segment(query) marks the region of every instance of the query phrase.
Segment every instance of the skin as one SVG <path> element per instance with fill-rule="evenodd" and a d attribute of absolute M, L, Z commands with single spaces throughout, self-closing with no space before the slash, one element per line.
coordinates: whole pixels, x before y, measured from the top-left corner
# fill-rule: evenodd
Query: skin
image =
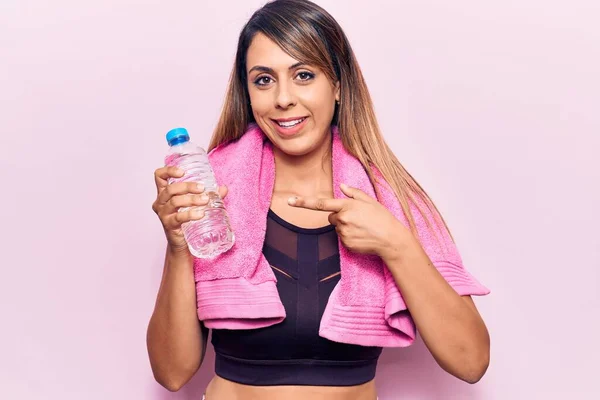
<path fill-rule="evenodd" d="M 344 246 L 355 252 L 379 255 L 392 273 L 426 345 L 441 367 L 458 378 L 472 383 L 478 381 L 485 372 L 489 362 L 489 337 L 485 326 L 471 298 L 459 296 L 438 272 L 410 231 L 380 204 L 359 190 L 342 184 L 345 199 L 334 199 L 330 151 L 331 145 L 330 125 L 339 95 L 339 85 L 329 80 L 321 70 L 308 65 L 301 65 L 261 33 L 252 42 L 247 55 L 248 90 L 255 120 L 273 144 L 276 169 L 275 183 L 271 207 L 278 215 L 295 225 L 311 228 L 334 224 Z M 169 168 L 156 170 L 158 195 L 153 207 L 161 219 L 169 242 L 161 290 L 148 332 L 148 344 L 150 357 L 156 379 L 170 390 L 177 390 L 189 380 L 200 366 L 206 346 L 206 336 L 197 320 L 190 256 L 180 231 L 180 222 L 192 217 L 191 213 L 176 213 L 177 207 L 206 204 L 198 195 L 203 191 L 188 184 L 166 186 L 166 178 L 180 172 Z M 376 400 L 375 381 L 352 387 L 278 386 L 263 387 L 241 385 L 215 376 L 207 388 L 207 400 L 229 399 L 234 400 Z M 302 131 L 290 137 L 279 134 L 273 123 L 274 118 L 309 117 Z M 221 193 L 226 196 L 226 188 L 220 188 Z"/>

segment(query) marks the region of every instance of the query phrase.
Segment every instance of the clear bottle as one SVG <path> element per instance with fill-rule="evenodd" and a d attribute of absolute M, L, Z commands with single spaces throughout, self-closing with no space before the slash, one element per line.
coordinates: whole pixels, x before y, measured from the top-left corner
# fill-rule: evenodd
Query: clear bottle
<path fill-rule="evenodd" d="M 185 171 L 184 177 L 178 178 L 169 178 L 169 184 L 176 182 L 198 182 L 203 184 L 205 188 L 205 194 L 209 196 L 209 202 L 205 208 L 205 215 L 202 219 L 188 222 L 182 224 L 182 229 L 191 254 L 199 258 L 212 258 L 228 250 L 233 246 L 235 239 L 224 204 L 218 193 L 218 186 L 211 166 L 206 151 L 189 140 L 189 134 L 185 128 L 175 128 L 168 132 L 166 136 L 170 149 L 165 159 L 165 164 L 169 166 L 175 166 Z M 184 211 L 188 208 L 183 208 L 178 211 Z"/>

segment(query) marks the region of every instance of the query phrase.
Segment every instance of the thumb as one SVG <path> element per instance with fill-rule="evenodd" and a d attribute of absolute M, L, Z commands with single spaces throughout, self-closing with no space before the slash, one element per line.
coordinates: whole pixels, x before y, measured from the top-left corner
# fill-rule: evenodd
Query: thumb
<path fill-rule="evenodd" d="M 228 193 L 228 187 L 224 185 L 223 186 L 219 186 L 218 192 L 221 199 L 222 199 L 226 197 Z"/>
<path fill-rule="evenodd" d="M 359 189 L 351 187 L 343 183 L 340 186 L 341 191 L 348 197 L 351 198 L 358 200 L 367 201 L 372 201 L 371 197 Z"/>

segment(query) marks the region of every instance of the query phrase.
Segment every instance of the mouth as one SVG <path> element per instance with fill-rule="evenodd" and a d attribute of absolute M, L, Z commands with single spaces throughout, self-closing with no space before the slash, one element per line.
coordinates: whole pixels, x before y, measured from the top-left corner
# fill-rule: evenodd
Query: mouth
<path fill-rule="evenodd" d="M 273 125 L 278 134 L 283 137 L 291 137 L 296 135 L 300 133 L 306 124 L 308 117 L 296 117 L 281 119 L 272 119 Z"/>
<path fill-rule="evenodd" d="M 276 119 L 272 119 L 277 125 L 283 128 L 292 128 L 300 124 L 305 121 L 307 117 L 293 117 L 295 118 Z"/>

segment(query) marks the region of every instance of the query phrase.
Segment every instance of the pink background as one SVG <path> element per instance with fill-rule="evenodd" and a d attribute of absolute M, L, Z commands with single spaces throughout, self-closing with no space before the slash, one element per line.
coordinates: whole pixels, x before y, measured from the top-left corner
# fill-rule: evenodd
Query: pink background
<path fill-rule="evenodd" d="M 490 297 L 475 299 L 492 333 L 492 357 L 487 376 L 473 387 L 442 373 L 421 343 L 407 349 L 385 350 L 378 372 L 380 399 L 598 399 L 600 241 L 599 236 L 600 164 L 596 155 L 600 148 L 600 7 L 597 0 L 442 1 L 320 1 L 346 29 L 370 87 L 385 136 L 400 158 L 436 200 L 452 228 L 468 268 L 494 291 Z M 0 198 L 2 273 L 0 281 L 0 397 L 4 399 L 198 399 L 213 370 L 212 349 L 200 373 L 179 393 L 171 394 L 154 382 L 146 355 L 145 334 L 161 274 L 164 239 L 158 220 L 150 209 L 155 193 L 152 174 L 166 152 L 165 131 L 176 126 L 187 126 L 196 141 L 206 145 L 220 109 L 240 28 L 262 1 L 4 0 L 0 3 Z"/>

